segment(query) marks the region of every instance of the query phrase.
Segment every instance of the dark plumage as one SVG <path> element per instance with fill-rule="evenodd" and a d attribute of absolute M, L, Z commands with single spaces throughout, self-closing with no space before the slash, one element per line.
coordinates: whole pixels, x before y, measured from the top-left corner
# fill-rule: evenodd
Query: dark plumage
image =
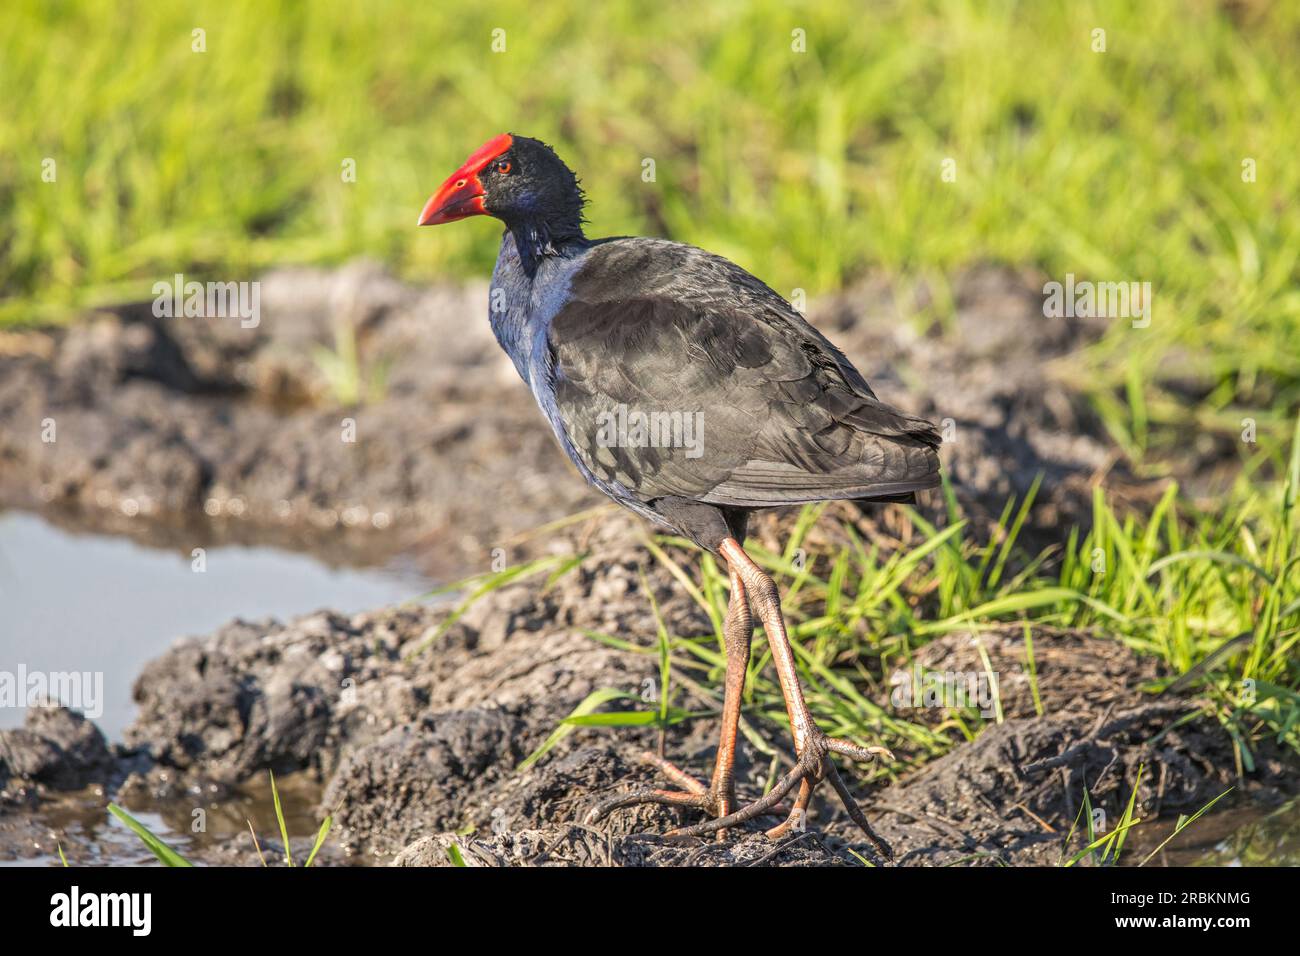
<path fill-rule="evenodd" d="M 570 285 L 569 300 L 552 319 L 549 340 L 555 365 L 555 400 L 569 438 L 586 469 L 627 489 L 637 500 L 652 507 L 670 495 L 722 507 L 757 508 L 830 499 L 890 497 L 934 486 L 938 481 L 937 435 L 927 422 L 907 417 L 879 401 L 848 359 L 771 290 L 733 263 L 691 247 L 659 240 L 622 239 L 591 247 Z M 690 458 L 687 448 L 601 448 L 600 415 L 620 405 L 696 415 L 703 427 L 700 454 Z"/>
<path fill-rule="evenodd" d="M 900 500 L 939 483 L 938 435 L 930 424 L 881 403 L 845 356 L 767 285 L 732 262 L 690 246 L 648 237 L 587 240 L 582 231 L 584 196 L 576 178 L 549 146 L 527 137 L 504 135 L 484 144 L 426 205 L 420 224 L 444 222 L 477 214 L 494 215 L 506 224 L 492 284 L 490 318 L 495 334 L 533 393 L 563 449 L 587 481 L 621 504 L 725 557 L 732 568 L 732 619 L 740 620 L 747 586 L 771 637 L 784 628 L 769 580 L 741 549 L 748 515 L 753 509 L 835 499 Z M 793 675 L 782 672 L 798 751 L 811 767 L 838 745 L 811 726 Z M 710 790 L 711 808 L 728 816 L 729 768 Z M 728 758 L 725 715 L 719 765 Z M 808 769 L 792 782 L 807 786 Z"/>

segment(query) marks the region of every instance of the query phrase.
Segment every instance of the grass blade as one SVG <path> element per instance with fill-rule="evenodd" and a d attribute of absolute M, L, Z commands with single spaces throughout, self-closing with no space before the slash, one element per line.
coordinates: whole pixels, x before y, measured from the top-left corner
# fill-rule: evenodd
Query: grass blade
<path fill-rule="evenodd" d="M 108 810 L 137 835 L 150 851 L 167 867 L 192 867 L 193 865 L 175 850 L 155 835 L 150 830 L 115 803 L 109 803 Z"/>
<path fill-rule="evenodd" d="M 313 862 L 324 843 L 332 826 L 332 815 L 327 815 L 322 823 L 317 835 L 316 840 L 303 868 L 311 867 Z"/>
<path fill-rule="evenodd" d="M 286 862 L 289 867 L 295 867 L 291 854 L 289 837 L 287 831 L 287 827 L 273 773 L 269 773 L 275 813 L 281 834 Z"/>
<path fill-rule="evenodd" d="M 1209 810 L 1234 788 L 1229 788 L 1208 803 L 1189 817 L 1179 819 L 1172 833 L 1158 845 L 1140 862 L 1138 866 L 1144 866 L 1161 851 L 1164 847 L 1184 830 Z"/>
<path fill-rule="evenodd" d="M 534 765 L 547 753 L 574 730 L 574 725 L 567 722 L 575 718 L 590 714 L 598 707 L 612 700 L 629 698 L 633 696 L 627 692 L 603 687 L 589 694 L 534 752 L 524 759 L 517 767 L 516 771 L 526 771 Z"/>

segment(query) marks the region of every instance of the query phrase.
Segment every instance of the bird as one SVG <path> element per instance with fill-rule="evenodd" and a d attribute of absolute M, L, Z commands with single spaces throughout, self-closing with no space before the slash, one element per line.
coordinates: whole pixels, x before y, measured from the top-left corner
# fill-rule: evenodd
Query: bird
<path fill-rule="evenodd" d="M 734 262 L 691 245 L 650 237 L 588 238 L 584 232 L 586 196 L 578 178 L 551 146 L 537 139 L 505 132 L 485 142 L 430 196 L 417 221 L 421 227 L 488 215 L 505 225 L 489 289 L 488 317 L 493 332 L 548 422 L 562 450 L 588 484 L 658 528 L 682 536 L 726 563 L 730 590 L 723 630 L 726 663 L 720 738 L 708 784 L 647 753 L 678 789 L 639 789 L 604 799 L 585 818 L 592 823 L 619 808 L 650 802 L 699 809 L 708 819 L 670 832 L 671 837 L 717 836 L 765 814 L 786 818 L 765 832 L 774 839 L 801 828 L 815 787 L 825 779 L 835 789 L 850 817 L 887 860 L 893 855 L 851 796 L 830 755 L 866 762 L 888 752 L 828 736 L 816 726 L 802 692 L 777 585 L 743 547 L 750 516 L 764 509 L 834 500 L 903 501 L 940 484 L 939 434 L 931 423 L 884 404 L 846 356 L 772 288 Z M 763 797 L 738 807 L 735 786 L 737 735 L 755 616 L 761 621 L 784 698 L 796 760 Z M 781 802 L 798 787 L 788 812 Z"/>

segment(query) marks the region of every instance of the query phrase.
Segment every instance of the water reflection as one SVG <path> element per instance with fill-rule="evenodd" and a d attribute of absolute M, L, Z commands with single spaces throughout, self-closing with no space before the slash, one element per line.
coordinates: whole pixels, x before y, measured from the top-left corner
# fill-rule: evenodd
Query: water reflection
<path fill-rule="evenodd" d="M 311 556 L 269 548 L 222 545 L 208 548 L 201 538 L 192 547 L 204 549 L 200 570 L 193 553 L 152 549 L 123 538 L 71 532 L 29 513 L 7 512 L 0 515 L 0 670 L 37 676 L 63 672 L 100 675 L 103 688 L 102 713 L 95 721 L 110 739 L 117 739 L 134 714 L 130 687 L 144 664 L 181 636 L 206 634 L 236 617 L 251 620 L 271 616 L 283 619 L 323 608 L 349 612 L 376 608 L 416 596 L 428 589 L 429 582 L 409 566 L 395 565 L 377 569 L 333 568 Z M 17 727 L 24 720 L 25 708 L 0 707 L 0 727 Z"/>

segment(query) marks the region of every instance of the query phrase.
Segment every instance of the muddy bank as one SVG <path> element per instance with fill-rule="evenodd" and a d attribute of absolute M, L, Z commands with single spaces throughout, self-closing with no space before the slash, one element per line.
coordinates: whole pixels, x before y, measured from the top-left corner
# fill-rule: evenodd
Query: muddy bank
<path fill-rule="evenodd" d="M 228 318 L 155 319 L 149 304 L 103 312 L 68 328 L 6 333 L 0 340 L 0 504 L 42 508 L 57 521 L 187 549 L 196 541 L 281 544 L 341 561 L 377 560 L 415 545 L 437 577 L 485 569 L 497 547 L 517 557 L 527 531 L 601 501 L 586 489 L 561 454 L 487 325 L 485 284 L 428 289 L 407 286 L 363 263 L 335 271 L 274 271 L 262 279 L 260 320 L 254 329 Z M 1083 401 L 1057 380 L 1051 363 L 1090 342 L 1102 330 L 1078 320 L 1045 318 L 1035 277 L 989 267 L 956 278 L 953 328 L 921 337 L 907 317 L 930 299 L 924 287 L 900 290 L 878 281 L 816 304 L 809 318 L 840 344 L 886 400 L 944 423 L 945 462 L 974 518 L 998 514 L 1009 493 L 1023 492 L 1041 471 L 1045 487 L 1031 524 L 1058 538 L 1061 521 L 1087 518 L 1088 482 L 1116 465 L 1109 444 Z M 350 388 L 364 400 L 351 405 Z"/>
<path fill-rule="evenodd" d="M 235 622 L 208 637 L 184 639 L 146 668 L 135 687 L 141 713 L 106 771 L 99 747 L 78 762 L 122 801 L 162 798 L 218 807 L 237 786 L 266 774 L 304 771 L 324 787 L 318 815 L 335 814 L 332 862 L 445 864 L 451 840 L 478 862 L 493 864 L 693 864 L 856 865 L 869 852 L 833 799 L 815 801 L 810 830 L 776 846 L 752 831 L 721 842 L 670 843 L 658 834 L 693 817 L 682 810 L 646 807 L 619 812 L 595 826 L 582 823 L 584 812 L 603 794 L 657 778 L 635 755 L 656 742 L 653 731 L 578 728 L 530 770 L 517 769 L 587 694 L 602 687 L 638 694 L 657 679 L 657 657 L 613 649 L 586 635 L 613 633 L 650 650 L 656 626 L 640 575 L 643 571 L 670 632 L 695 635 L 711 628 L 705 615 L 646 551 L 626 544 L 631 518 L 603 522 L 588 542 L 595 554 L 549 588 L 541 577 L 490 593 L 439 635 L 450 609 L 412 606 L 347 617 L 324 613 L 287 622 Z M 1057 862 L 1086 785 L 1093 801 L 1116 821 L 1143 765 L 1139 803 L 1143 816 L 1193 811 L 1229 787 L 1252 802 L 1276 803 L 1294 787 L 1295 769 L 1265 743 L 1256 751 L 1254 769 L 1239 776 L 1230 740 L 1215 723 L 1195 716 L 1196 701 L 1155 697 L 1143 688 L 1158 672 L 1114 641 L 1073 632 L 1035 631 L 1039 716 L 1028 677 L 1021 634 L 1015 629 L 982 638 L 992 666 L 1001 676 L 1003 722 L 887 785 L 867 767 L 845 768 L 865 808 L 905 865 Z M 714 749 L 715 720 L 700 718 L 668 733 L 667 753 L 684 767 L 707 777 Z M 923 647 L 917 660 L 934 671 L 982 672 L 983 664 L 969 634 L 955 634 Z M 45 766 L 29 755 L 30 738 L 8 731 L 0 745 L 13 788 Z M 742 794 L 758 795 L 771 769 L 769 759 L 742 738 L 738 780 Z M 778 753 L 789 746 L 781 728 L 748 714 L 757 732 Z M 682 705 L 704 712 L 719 706 L 708 691 L 689 691 Z M 940 722 L 946 710 L 894 709 L 906 719 Z M 899 766 L 911 766 L 913 755 L 899 751 Z M 886 689 L 876 703 L 892 709 Z"/>
<path fill-rule="evenodd" d="M 0 732 L 0 789 L 8 799 L 21 802 L 35 798 L 43 789 L 70 790 L 110 778 L 116 769 L 115 758 L 97 727 L 83 716 L 61 707 L 34 707 L 29 709 L 24 727 Z"/>
<path fill-rule="evenodd" d="M 192 546 L 197 526 L 218 543 L 265 543 L 307 549 L 336 560 L 377 560 L 427 540 L 423 555 L 433 574 L 444 575 L 487 566 L 493 547 L 508 546 L 510 536 L 592 503 L 580 481 L 551 481 L 566 466 L 486 325 L 486 285 L 434 290 L 411 288 L 363 264 L 335 272 L 283 271 L 264 277 L 258 327 L 243 329 L 237 319 L 155 319 L 148 304 L 97 315 L 69 328 L 7 335 L 0 356 L 0 503 L 42 507 L 59 520 L 178 547 Z M 355 345 L 363 404 L 347 404 L 346 374 L 329 371 Z"/>

